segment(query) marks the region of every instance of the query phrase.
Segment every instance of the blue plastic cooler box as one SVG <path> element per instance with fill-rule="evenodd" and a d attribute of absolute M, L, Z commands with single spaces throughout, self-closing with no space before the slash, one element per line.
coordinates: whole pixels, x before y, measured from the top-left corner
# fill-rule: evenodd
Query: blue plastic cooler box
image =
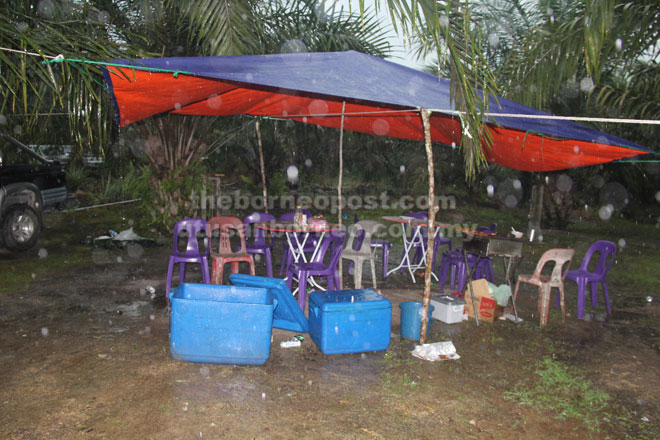
<path fill-rule="evenodd" d="M 269 359 L 270 351 L 274 303 L 272 294 L 266 289 L 260 288 L 202 284 L 183 283 L 170 292 L 171 307 L 170 338 L 170 352 L 175 359 L 193 362 L 231 364 L 239 364 L 262 365 Z"/>
<path fill-rule="evenodd" d="M 313 292 L 309 297 L 309 308 L 308 313 L 310 337 L 324 354 L 331 354 L 354 353 L 384 350 L 388 348 L 390 341 L 392 309 L 392 305 L 390 301 L 372 289 L 362 289 L 358 290 L 339 290 L 323 292 Z"/>

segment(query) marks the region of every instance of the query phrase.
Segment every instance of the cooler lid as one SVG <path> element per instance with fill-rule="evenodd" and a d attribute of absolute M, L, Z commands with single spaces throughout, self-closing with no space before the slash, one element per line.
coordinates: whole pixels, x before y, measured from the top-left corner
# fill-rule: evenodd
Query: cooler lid
<path fill-rule="evenodd" d="M 349 309 L 356 310 L 391 308 L 391 302 L 386 298 L 371 288 L 366 289 L 322 291 L 313 292 L 309 297 L 309 303 L 314 305 L 320 308 L 324 311 L 337 311 Z"/>
<path fill-rule="evenodd" d="M 459 305 L 465 305 L 466 303 L 464 299 L 450 295 L 437 295 L 431 297 L 431 300 L 435 302 L 442 303 L 442 304 L 454 306 Z"/>
<path fill-rule="evenodd" d="M 286 283 L 282 279 L 248 275 L 245 274 L 234 273 L 230 275 L 230 280 L 233 285 L 260 288 L 267 288 L 277 300 L 277 305 L 274 310 L 273 317 L 273 327 L 290 331 L 306 333 L 309 331 L 309 324 L 303 312 L 295 299 Z"/>

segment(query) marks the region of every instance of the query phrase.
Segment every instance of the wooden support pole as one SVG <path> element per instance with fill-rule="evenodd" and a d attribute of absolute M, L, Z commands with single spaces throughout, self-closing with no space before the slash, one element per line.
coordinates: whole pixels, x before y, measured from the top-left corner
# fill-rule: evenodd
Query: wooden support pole
<path fill-rule="evenodd" d="M 338 225 L 342 228 L 342 192 L 343 170 L 343 143 L 344 123 L 345 101 L 343 101 L 342 106 L 339 146 L 339 171 L 337 191 L 338 195 Z M 338 274 L 339 290 L 343 289 L 343 269 L 342 258 L 340 258 L 338 262 Z"/>
<path fill-rule="evenodd" d="M 426 334 L 428 326 L 428 314 L 430 302 L 431 290 L 431 280 L 432 264 L 434 253 L 434 226 L 436 213 L 438 209 L 435 203 L 434 188 L 434 165 L 431 136 L 430 131 L 430 118 L 431 112 L 422 108 L 421 113 L 424 131 L 425 145 L 427 160 L 429 186 L 428 199 L 429 203 L 428 218 L 428 236 L 426 262 L 426 268 L 424 278 L 424 291 L 422 305 L 422 318 L 420 332 L 420 344 L 426 344 Z"/>
<path fill-rule="evenodd" d="M 268 212 L 268 204 L 267 191 L 265 171 L 264 159 L 260 129 L 259 121 L 257 119 L 255 126 L 256 126 L 256 130 L 258 146 L 258 151 L 260 163 L 261 181 L 262 179 L 263 197 L 264 209 L 267 214 Z"/>

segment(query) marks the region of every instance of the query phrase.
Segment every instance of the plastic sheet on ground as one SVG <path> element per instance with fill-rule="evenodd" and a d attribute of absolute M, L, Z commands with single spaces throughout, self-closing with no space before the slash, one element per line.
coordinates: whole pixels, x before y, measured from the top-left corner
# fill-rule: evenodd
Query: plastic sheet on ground
<path fill-rule="evenodd" d="M 450 340 L 445 342 L 439 342 L 420 345 L 417 345 L 412 352 L 412 355 L 418 358 L 431 361 L 452 360 L 460 359 L 452 342 Z"/>
<path fill-rule="evenodd" d="M 93 244 L 98 247 L 117 247 L 122 248 L 129 244 L 135 243 L 145 246 L 155 246 L 155 241 L 147 238 L 141 237 L 136 233 L 134 232 L 132 226 L 128 229 L 120 232 L 110 231 L 108 235 L 104 235 L 94 238 Z"/>
<path fill-rule="evenodd" d="M 510 286 L 503 284 L 498 286 L 492 283 L 488 282 L 489 290 L 492 298 L 496 301 L 498 305 L 505 307 L 508 305 L 509 299 L 512 295 Z"/>

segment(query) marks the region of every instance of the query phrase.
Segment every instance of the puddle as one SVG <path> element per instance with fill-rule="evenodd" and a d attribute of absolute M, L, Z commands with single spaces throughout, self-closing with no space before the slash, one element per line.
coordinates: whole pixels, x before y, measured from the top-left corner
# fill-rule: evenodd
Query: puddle
<path fill-rule="evenodd" d="M 133 302 L 130 304 L 125 304 L 119 305 L 113 308 L 109 308 L 108 311 L 113 312 L 132 318 L 136 318 L 140 317 L 143 313 L 141 309 L 151 303 L 147 301 L 138 300 Z"/>

